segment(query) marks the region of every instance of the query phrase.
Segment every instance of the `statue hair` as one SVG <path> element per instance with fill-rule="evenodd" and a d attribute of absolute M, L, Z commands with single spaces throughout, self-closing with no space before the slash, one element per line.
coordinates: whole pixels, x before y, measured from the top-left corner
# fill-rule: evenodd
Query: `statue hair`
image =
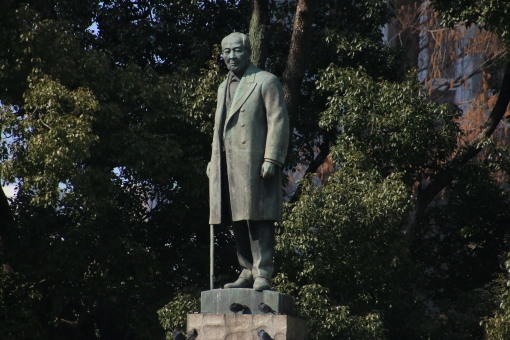
<path fill-rule="evenodd" d="M 241 39 L 243 45 L 249 53 L 251 56 L 251 46 L 249 37 L 245 34 L 238 32 L 234 32 L 223 38 L 221 45 L 223 46 L 223 43 L 227 38 L 232 37 L 236 37 Z"/>

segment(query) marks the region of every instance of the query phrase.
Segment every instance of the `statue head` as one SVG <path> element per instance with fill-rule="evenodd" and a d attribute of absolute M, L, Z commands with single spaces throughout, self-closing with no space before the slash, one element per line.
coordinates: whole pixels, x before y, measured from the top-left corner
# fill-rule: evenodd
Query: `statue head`
<path fill-rule="evenodd" d="M 242 33 L 234 32 L 227 36 L 223 39 L 221 44 L 223 56 L 225 62 L 228 69 L 238 76 L 242 75 L 249 65 L 250 63 L 251 49 L 250 42 L 248 36 Z"/>

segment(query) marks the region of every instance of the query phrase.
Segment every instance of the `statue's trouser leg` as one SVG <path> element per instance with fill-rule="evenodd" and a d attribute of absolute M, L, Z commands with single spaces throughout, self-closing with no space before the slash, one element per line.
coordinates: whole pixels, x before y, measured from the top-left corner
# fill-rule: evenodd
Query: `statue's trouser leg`
<path fill-rule="evenodd" d="M 263 277 L 270 281 L 272 277 L 274 269 L 274 262 L 273 262 L 275 242 L 275 229 L 273 221 L 247 221 L 250 237 L 251 252 L 253 261 L 252 264 L 252 272 L 253 278 L 259 277 Z"/>
<path fill-rule="evenodd" d="M 253 261 L 250 242 L 250 235 L 248 227 L 247 221 L 236 221 L 232 223 L 232 227 L 235 240 L 236 244 L 238 261 L 242 269 L 240 277 L 252 283 L 253 283 L 252 268 Z"/>

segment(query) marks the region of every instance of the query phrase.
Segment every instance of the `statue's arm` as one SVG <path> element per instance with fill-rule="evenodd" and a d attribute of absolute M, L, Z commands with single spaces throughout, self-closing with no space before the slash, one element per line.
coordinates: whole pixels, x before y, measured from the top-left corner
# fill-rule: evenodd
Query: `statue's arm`
<path fill-rule="evenodd" d="M 268 168 L 277 166 L 281 166 L 285 163 L 285 159 L 288 147 L 290 131 L 289 123 L 289 119 L 285 102 L 282 85 L 276 76 L 270 74 L 263 82 L 261 86 L 261 91 L 266 110 L 267 124 L 267 134 L 264 158 L 265 158 L 264 164 L 269 163 L 272 165 L 266 165 Z"/>

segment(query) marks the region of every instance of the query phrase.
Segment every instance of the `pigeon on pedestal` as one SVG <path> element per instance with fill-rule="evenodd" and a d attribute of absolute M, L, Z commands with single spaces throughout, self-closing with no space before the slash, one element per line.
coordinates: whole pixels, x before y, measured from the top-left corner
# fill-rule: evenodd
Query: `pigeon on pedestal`
<path fill-rule="evenodd" d="M 262 329 L 257 332 L 257 334 L 260 340 L 273 340 L 267 332 L 264 332 L 266 331 Z"/>
<path fill-rule="evenodd" d="M 271 307 L 266 304 L 262 302 L 258 305 L 259 310 L 264 314 L 271 313 L 275 314 L 275 312 Z"/>
<path fill-rule="evenodd" d="M 242 313 L 246 307 L 247 306 L 241 305 L 243 304 L 235 303 L 235 302 L 230 305 L 230 311 L 236 314 L 239 312 L 241 312 Z"/>

